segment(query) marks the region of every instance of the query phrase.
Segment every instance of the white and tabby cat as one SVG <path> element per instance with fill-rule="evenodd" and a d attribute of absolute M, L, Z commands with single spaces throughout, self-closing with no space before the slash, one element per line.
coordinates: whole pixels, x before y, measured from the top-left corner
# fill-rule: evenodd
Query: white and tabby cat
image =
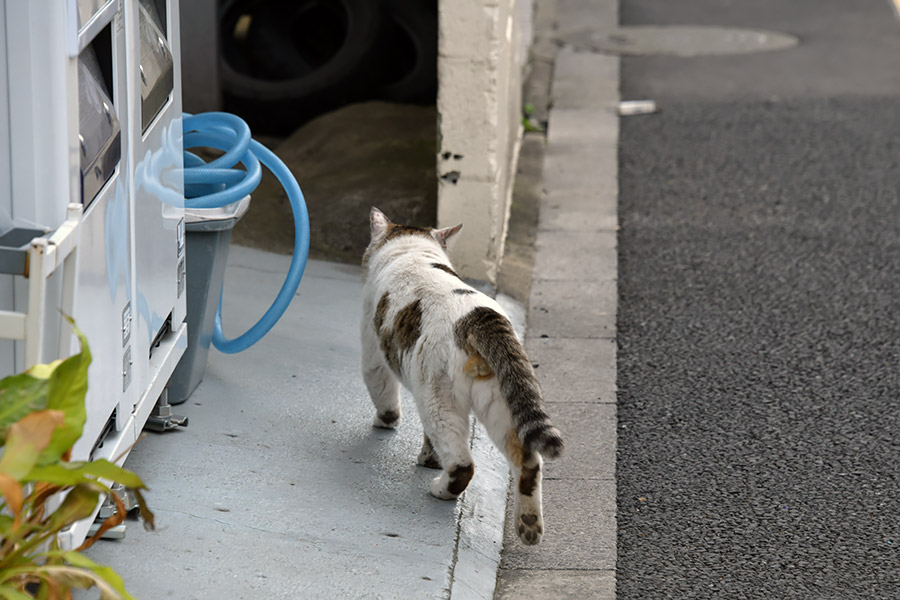
<path fill-rule="evenodd" d="M 538 544 L 542 536 L 541 475 L 542 457 L 557 457 L 564 447 L 560 434 L 543 410 L 539 385 L 527 356 L 502 308 L 492 299 L 464 283 L 454 271 L 445 252 L 447 240 L 463 227 L 436 229 L 395 225 L 375 207 L 370 212 L 371 241 L 363 259 L 365 281 L 362 326 L 362 373 L 376 410 L 374 426 L 395 429 L 400 419 L 400 381 L 413 394 L 426 436 L 417 463 L 444 471 L 429 484 L 431 494 L 442 499 L 455 499 L 465 490 L 475 470 L 469 447 L 469 414 L 473 410 L 500 451 L 508 458 L 515 482 L 515 526 L 524 544 Z"/>

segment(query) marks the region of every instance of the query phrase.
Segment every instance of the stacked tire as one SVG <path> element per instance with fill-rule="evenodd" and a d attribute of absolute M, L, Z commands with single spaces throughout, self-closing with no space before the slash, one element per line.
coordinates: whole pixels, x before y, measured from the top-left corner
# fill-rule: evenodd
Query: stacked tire
<path fill-rule="evenodd" d="M 373 99 L 423 104 L 434 103 L 437 86 L 437 0 L 223 0 L 220 10 L 221 77 L 226 110 L 240 114 L 255 130 L 284 135 L 314 117 L 349 103 Z"/>

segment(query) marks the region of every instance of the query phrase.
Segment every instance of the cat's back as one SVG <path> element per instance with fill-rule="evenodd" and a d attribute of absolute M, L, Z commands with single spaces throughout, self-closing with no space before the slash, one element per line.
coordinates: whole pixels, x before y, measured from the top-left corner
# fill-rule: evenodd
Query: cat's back
<path fill-rule="evenodd" d="M 506 316 L 502 309 L 493 299 L 470 286 L 459 276 L 446 258 L 436 254 L 420 254 L 402 253 L 384 262 L 369 282 L 372 307 L 379 307 L 386 317 L 393 316 L 404 309 L 408 312 L 414 311 L 418 314 L 423 326 L 433 331 L 451 331 L 456 322 L 477 307 L 486 306 Z"/>

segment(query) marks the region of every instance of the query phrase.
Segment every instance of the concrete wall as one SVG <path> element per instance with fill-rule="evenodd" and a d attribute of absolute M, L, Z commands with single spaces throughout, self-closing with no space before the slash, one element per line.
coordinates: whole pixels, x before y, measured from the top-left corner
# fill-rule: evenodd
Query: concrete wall
<path fill-rule="evenodd" d="M 521 136 L 521 88 L 531 34 L 532 0 L 440 0 L 438 69 L 439 75 L 438 110 L 439 148 L 438 161 L 438 223 L 441 227 L 464 223 L 464 227 L 451 251 L 454 265 L 461 275 L 495 283 L 497 270 L 502 256 L 512 188 Z"/>

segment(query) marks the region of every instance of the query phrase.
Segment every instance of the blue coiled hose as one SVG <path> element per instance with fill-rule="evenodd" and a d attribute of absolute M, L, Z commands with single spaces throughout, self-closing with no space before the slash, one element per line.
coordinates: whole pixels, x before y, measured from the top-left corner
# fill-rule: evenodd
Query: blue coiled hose
<path fill-rule="evenodd" d="M 249 127 L 241 118 L 228 113 L 211 112 L 195 115 L 184 114 L 184 162 L 185 208 L 217 208 L 239 201 L 255 189 L 261 180 L 261 163 L 273 173 L 286 191 L 293 213 L 295 235 L 293 256 L 285 281 L 274 302 L 256 324 L 243 334 L 231 340 L 225 338 L 221 323 L 221 290 L 212 339 L 213 345 L 222 353 L 235 353 L 243 351 L 261 339 L 278 321 L 289 305 L 301 281 L 308 258 L 309 242 L 309 220 L 303 193 L 291 172 L 277 156 L 261 144 L 251 139 Z M 187 150 L 195 147 L 210 147 L 225 151 L 224 155 L 209 163 Z M 246 170 L 235 167 L 240 162 Z"/>

